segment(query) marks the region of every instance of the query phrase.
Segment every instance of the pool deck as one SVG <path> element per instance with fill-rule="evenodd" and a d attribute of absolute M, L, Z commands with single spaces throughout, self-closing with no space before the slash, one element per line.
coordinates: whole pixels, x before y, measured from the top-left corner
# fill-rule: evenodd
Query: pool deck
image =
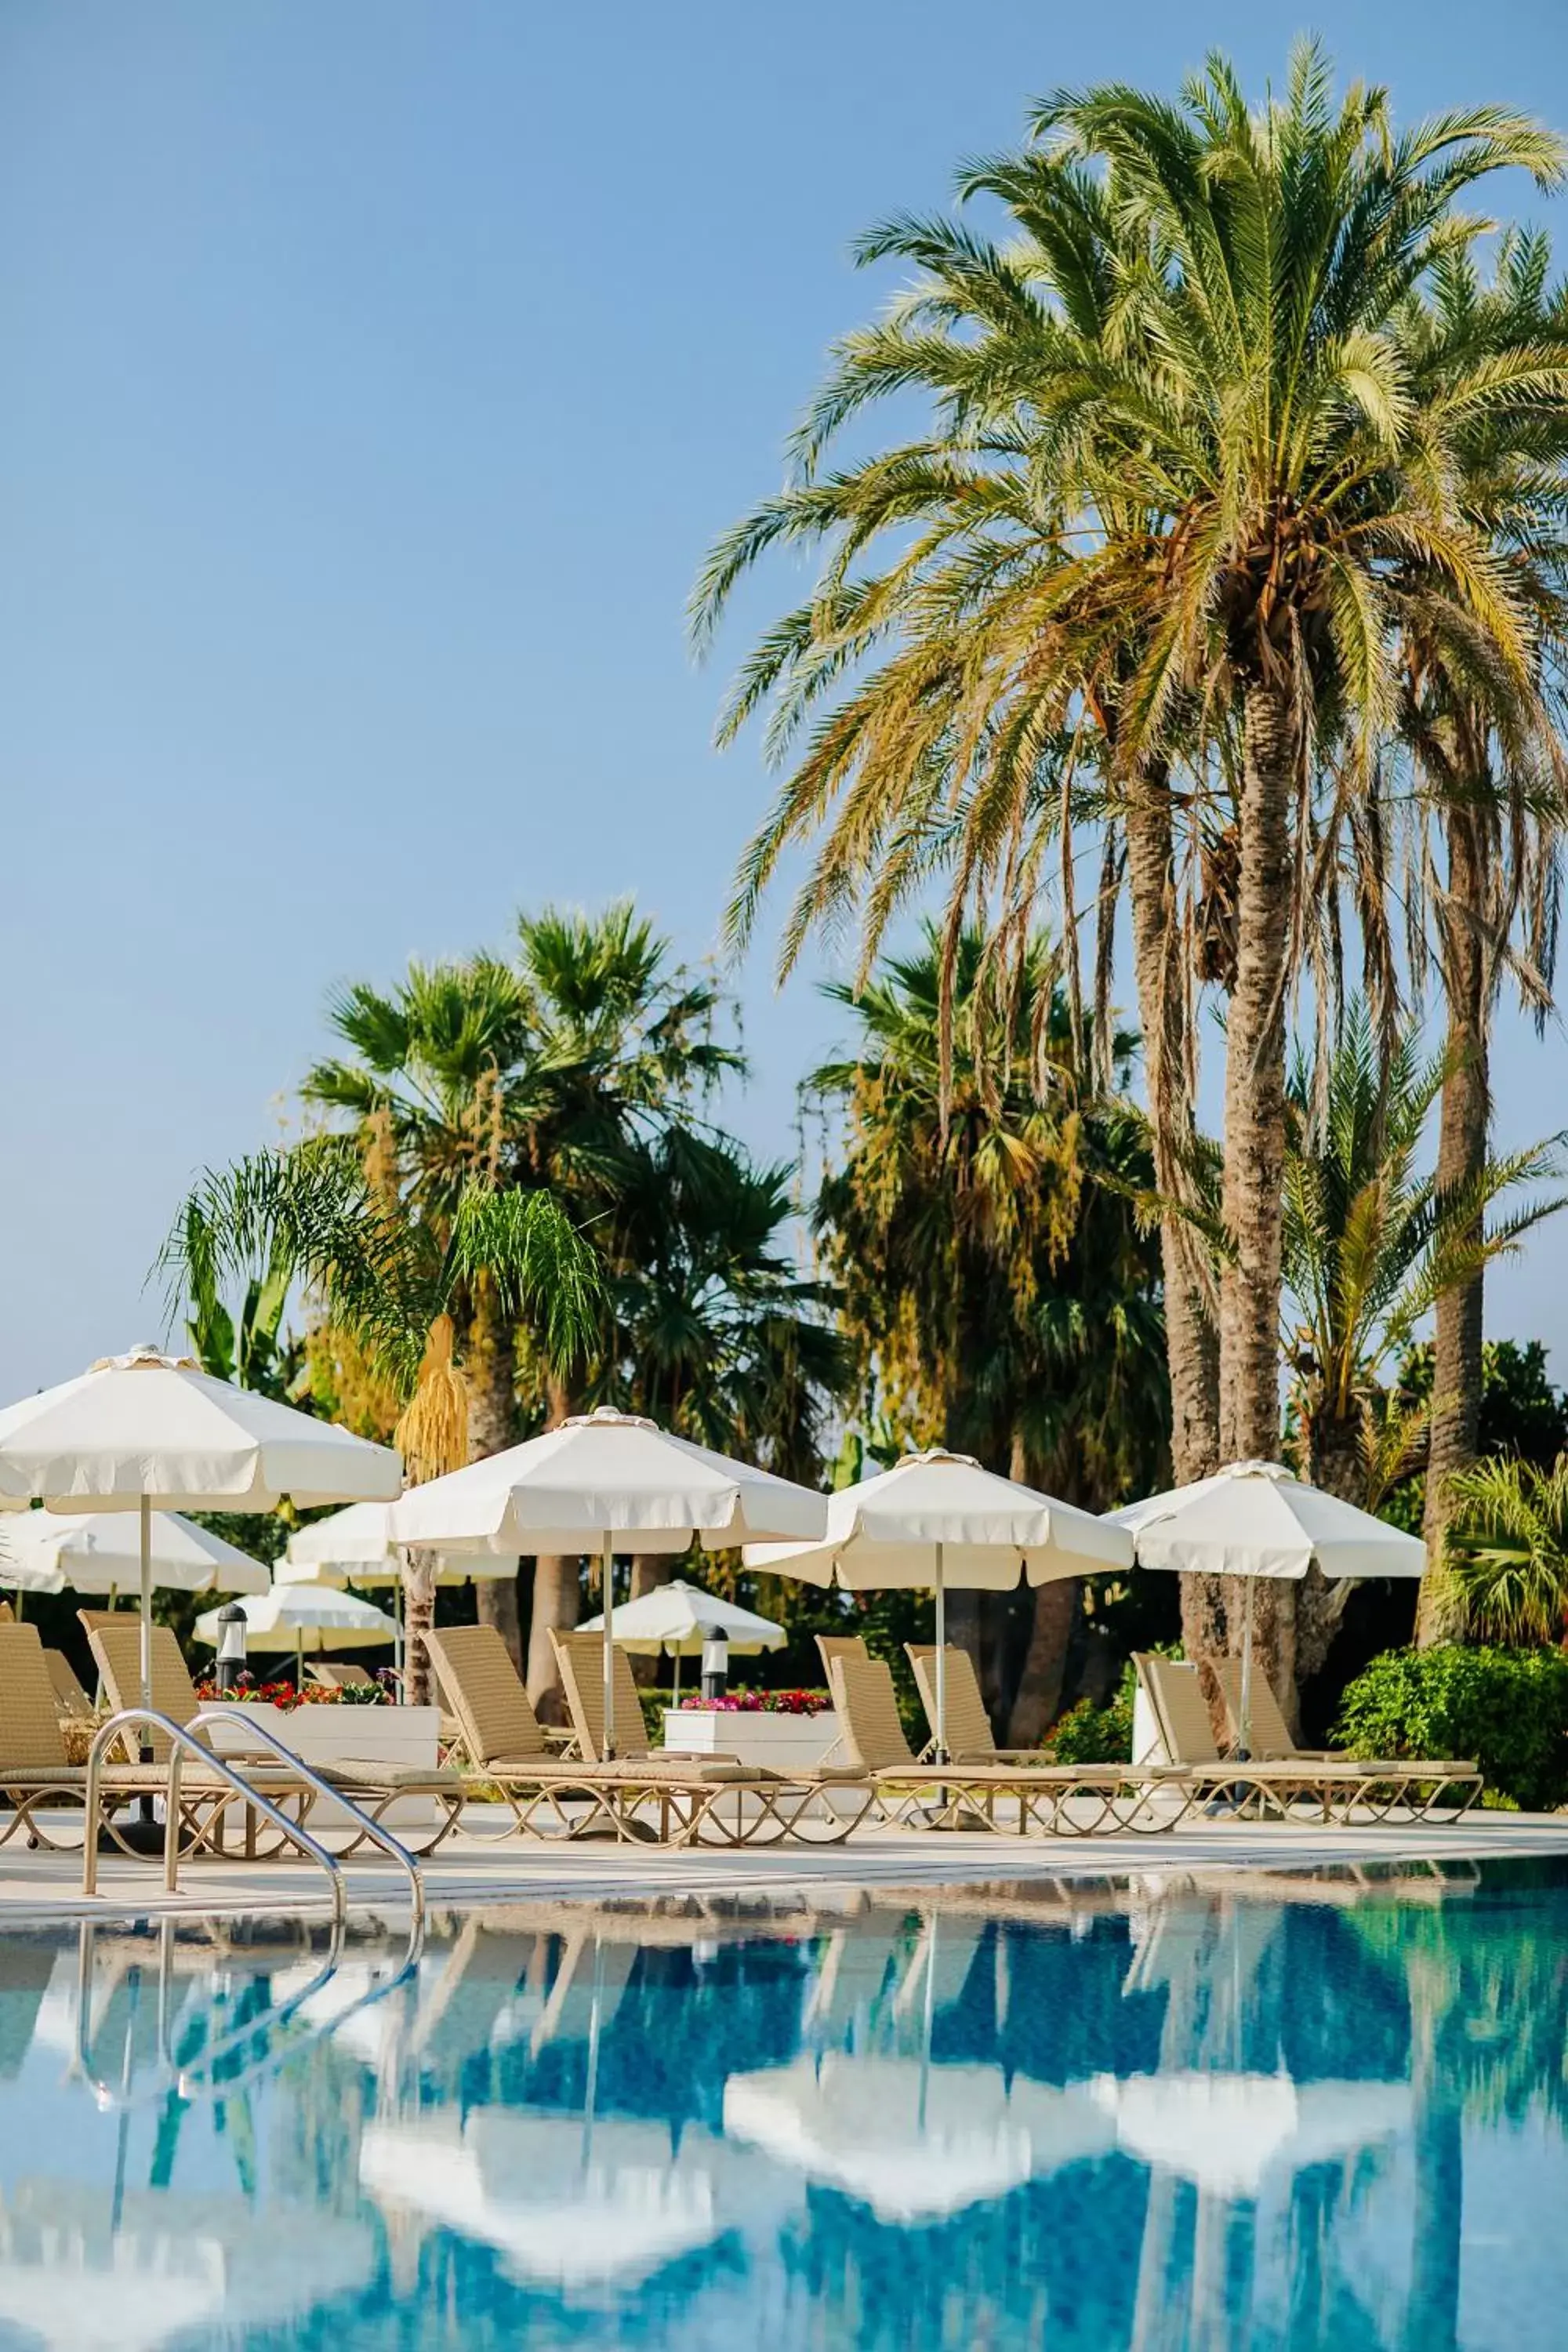
<path fill-rule="evenodd" d="M 1568 1855 L 1568 1817 L 1485 1812 L 1449 1826 L 1314 1827 L 1214 1821 L 1161 1834 L 1060 1839 L 868 1829 L 838 1847 L 654 1852 L 643 1845 L 585 1845 L 454 1835 L 423 1869 L 429 1907 L 445 1912 L 546 1903 L 678 1906 L 695 1916 L 799 1908 L 822 1913 L 897 1895 L 960 1898 L 963 1888 L 987 1889 L 987 1902 L 1046 1900 L 1084 1880 L 1229 1879 L 1239 1895 L 1251 1876 L 1266 1874 L 1271 1894 L 1310 1873 Z M 185 1866 L 177 1895 L 164 1895 L 161 1865 L 104 1857 L 96 1897 L 82 1896 L 79 1856 L 0 1849 L 0 1931 L 43 1919 L 308 1914 L 326 1908 L 324 1879 L 308 1864 L 194 1862 Z M 391 1864 L 353 1862 L 345 1867 L 353 1915 L 393 1927 L 407 1915 L 407 1893 Z"/>

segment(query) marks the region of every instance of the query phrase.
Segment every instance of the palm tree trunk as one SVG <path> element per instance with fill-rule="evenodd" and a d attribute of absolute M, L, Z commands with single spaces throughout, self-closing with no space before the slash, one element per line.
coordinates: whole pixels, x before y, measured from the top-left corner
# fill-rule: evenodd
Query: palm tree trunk
<path fill-rule="evenodd" d="M 515 1432 L 515 1352 L 512 1328 L 499 1306 L 492 1279 L 481 1272 L 475 1284 L 465 1359 L 469 1397 L 468 1434 L 469 1460 L 478 1460 L 504 1450 L 513 1443 Z M 514 1575 L 475 1580 L 478 1622 L 498 1629 L 520 1674 L 523 1664 L 517 1579 Z"/>
<path fill-rule="evenodd" d="M 1018 1748 L 1037 1746 L 1056 1719 L 1060 1706 L 1068 1653 L 1076 1621 L 1081 1588 L 1080 1580 L 1070 1578 L 1043 1584 L 1033 1594 L 1033 1616 L 1027 1650 L 1007 1724 L 1006 1745 Z"/>
<path fill-rule="evenodd" d="M 1347 1416 L 1324 1410 L 1312 1412 L 1308 1423 L 1309 1471 L 1313 1485 L 1363 1509 L 1367 1504 L 1367 1483 L 1361 1443 L 1361 1415 Z M 1309 1681 L 1325 1666 L 1352 1587 L 1342 1580 L 1326 1580 L 1314 1561 L 1295 1591 L 1297 1683 Z"/>
<path fill-rule="evenodd" d="M 567 1712 L 557 1664 L 550 1637 L 552 1631 L 564 1633 L 575 1626 L 579 1616 L 580 1559 L 577 1556 L 539 1556 L 535 1561 L 527 1675 L 528 1693 L 541 1719 L 547 1723 L 563 1723 Z M 553 1376 L 547 1382 L 548 1428 L 557 1427 L 575 1411 L 575 1402 L 564 1381 Z"/>
<path fill-rule="evenodd" d="M 1220 1449 L 1223 1461 L 1276 1457 L 1279 1435 L 1279 1328 L 1282 1253 L 1282 1186 L 1285 1153 L 1286 1002 L 1292 923 L 1291 812 L 1300 748 L 1289 687 L 1281 678 L 1256 677 L 1245 694 L 1236 974 L 1227 1020 L 1222 1211 L 1232 1251 L 1220 1282 Z M 1289 1586 L 1271 1591 L 1266 1579 L 1255 1600 L 1254 1654 L 1290 1714 L 1295 1700 L 1294 1596 Z"/>
<path fill-rule="evenodd" d="M 407 1551 L 404 1574 L 405 1603 L 405 1701 L 412 1706 L 432 1704 L 432 1677 L 425 1637 L 433 1626 L 437 1555 L 431 1549 L 419 1549 Z"/>
<path fill-rule="evenodd" d="M 1447 1017 L 1447 1049 L 1459 1060 L 1444 1085 L 1440 1102 L 1437 1176 L 1440 1191 L 1458 1191 L 1479 1176 L 1486 1162 L 1489 1111 L 1485 960 L 1480 929 L 1485 876 L 1473 812 L 1460 803 L 1447 811 L 1448 899 L 1439 924 Z M 1458 1637 L 1464 1627 L 1463 1607 L 1442 1566 L 1449 1509 L 1448 1481 L 1477 1456 L 1483 1381 L 1484 1277 L 1479 1270 L 1469 1281 L 1440 1297 L 1436 1307 L 1433 1382 L 1424 1530 L 1427 1550 L 1427 1573 L 1421 1587 L 1415 1640 L 1424 1647 Z"/>
<path fill-rule="evenodd" d="M 1156 1181 L 1163 1198 L 1180 1198 L 1196 1126 L 1190 1089 L 1186 999 L 1176 970 L 1180 939 L 1168 772 L 1161 765 L 1134 777 L 1129 788 L 1124 820 L 1135 970 Z M 1179 1486 L 1212 1475 L 1219 1464 L 1219 1339 L 1205 1291 L 1194 1232 L 1181 1216 L 1171 1213 L 1161 1219 L 1163 1287 L 1172 1412 L 1171 1451 L 1173 1480 Z M 1184 1575 L 1180 1579 L 1184 1650 L 1199 1669 L 1226 1653 L 1224 1585 L 1215 1578 Z M 1221 1705 L 1212 1674 L 1205 1678 L 1215 1708 Z"/>

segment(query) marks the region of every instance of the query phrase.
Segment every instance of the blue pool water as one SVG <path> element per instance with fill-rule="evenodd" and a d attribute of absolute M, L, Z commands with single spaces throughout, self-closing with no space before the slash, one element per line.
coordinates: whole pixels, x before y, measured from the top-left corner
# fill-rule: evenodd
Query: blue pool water
<path fill-rule="evenodd" d="M 670 2352 L 1522 2352 L 1568 2342 L 1568 1879 L 1523 1865 L 1489 1873 L 945 1891 L 935 1907 L 835 1890 L 809 1915 L 519 1907 L 447 1923 L 401 1982 L 392 1946 L 356 1944 L 325 1981 L 296 1928 L 55 1931 L 0 1938 L 0 2346 L 80 2352 L 299 2348 L 670 2347 Z"/>

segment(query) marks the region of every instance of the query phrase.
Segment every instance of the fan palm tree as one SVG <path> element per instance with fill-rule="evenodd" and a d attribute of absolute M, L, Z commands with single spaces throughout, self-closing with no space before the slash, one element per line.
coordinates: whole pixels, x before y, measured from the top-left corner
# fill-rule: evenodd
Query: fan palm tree
<path fill-rule="evenodd" d="M 866 1397 L 913 1443 L 950 1444 L 1097 1510 L 1161 1473 L 1166 1406 L 1155 1246 L 1142 1231 L 1134 1198 L 1150 1181 L 1142 1126 L 1124 1103 L 1103 1100 L 1082 1081 L 1073 1057 L 1070 1018 L 1048 943 L 1033 941 L 1016 991 L 997 988 L 977 929 L 961 935 L 952 982 L 952 1034 L 944 1036 L 943 941 L 930 927 L 921 950 L 882 966 L 864 990 L 829 989 L 859 1024 L 858 1051 L 814 1073 L 809 1088 L 846 1117 L 845 1156 L 822 1182 L 816 1220 Z M 979 1658 L 995 1707 L 1019 1740 L 1038 1738 L 1055 1708 L 1071 1619 L 1071 1590 L 1041 1588 L 1021 1678 L 993 1654 Z M 955 1636 L 980 1649 L 980 1616 L 961 1599 L 948 1619 Z M 1112 1064 L 1125 1072 L 1129 1040 L 1112 1045 Z"/>
<path fill-rule="evenodd" d="M 1496 1257 L 1513 1252 L 1531 1227 L 1563 1205 L 1562 1196 L 1529 1201 L 1499 1218 L 1490 1213 L 1500 1200 L 1560 1176 L 1556 1138 L 1503 1158 L 1485 1157 L 1477 1175 L 1453 1190 L 1421 1166 L 1428 1121 L 1453 1074 L 1450 1053 L 1424 1060 L 1416 1027 L 1404 1029 L 1385 1059 L 1380 1053 L 1365 1003 L 1351 1005 L 1323 1084 L 1302 1057 L 1292 1070 L 1284 1196 L 1285 1358 L 1290 1372 L 1308 1474 L 1316 1484 L 1365 1507 L 1382 1434 L 1374 1412 L 1381 1371 L 1402 1354 L 1437 1304 Z M 1298 1598 L 1298 1673 L 1305 1679 L 1323 1665 L 1349 1590 L 1312 1575 Z"/>
<path fill-rule="evenodd" d="M 549 1189 L 505 1190 L 472 1175 L 444 1199 L 440 1215 L 427 1214 L 419 1188 L 388 1154 L 363 1154 L 359 1137 L 324 1135 L 205 1174 L 182 1206 L 162 1259 L 175 1294 L 200 1300 L 262 1265 L 304 1286 L 405 1405 L 395 1433 L 416 1481 L 459 1465 L 468 1458 L 470 1396 L 454 1358 L 453 1308 L 482 1283 L 493 1288 L 500 1315 L 526 1327 L 542 1360 L 567 1366 L 591 1339 L 602 1275 L 597 1258 Z M 407 1576 L 410 1689 L 417 1698 L 428 1684 L 423 1636 L 432 1618 L 434 1590 L 429 1561 L 415 1554 Z"/>
<path fill-rule="evenodd" d="M 1559 1638 L 1568 1617 L 1568 1457 L 1562 1457 L 1549 1469 L 1515 1458 L 1499 1457 L 1476 1463 L 1454 1478 L 1454 1514 L 1448 1528 L 1446 1559 L 1462 1614 L 1480 1633 L 1503 1642 L 1548 1642 Z"/>
<path fill-rule="evenodd" d="M 1458 440 L 1464 500 L 1505 551 L 1533 620 L 1538 650 L 1534 696 L 1521 695 L 1486 661 L 1484 649 L 1435 627 L 1419 596 L 1402 615 L 1405 665 L 1401 722 L 1419 782 L 1405 877 L 1412 965 L 1421 979 L 1429 939 L 1447 1007 L 1450 1070 L 1441 1096 L 1438 1183 L 1455 1192 L 1473 1184 L 1485 1160 L 1489 1114 L 1489 1033 L 1496 995 L 1509 971 L 1539 1021 L 1549 1006 L 1556 943 L 1559 845 L 1564 814 L 1564 770 L 1556 730 L 1568 619 L 1568 527 L 1563 491 L 1568 420 L 1557 408 L 1529 407 L 1474 416 Z M 1490 282 L 1484 281 L 1468 252 L 1447 256 L 1433 272 L 1429 290 L 1408 302 L 1403 331 L 1413 370 L 1438 390 L 1488 357 L 1525 347 L 1568 352 L 1568 289 L 1549 284 L 1549 249 L 1542 235 L 1510 230 L 1501 240 Z M 1484 1271 L 1479 1268 L 1437 1301 L 1426 1531 L 1433 1566 L 1441 1562 L 1450 1477 L 1477 1458 L 1482 1381 Z M 1435 1575 L 1424 1589 L 1419 1638 L 1442 1639 L 1446 1580 Z"/>
<path fill-rule="evenodd" d="M 813 596 L 773 628 L 744 667 L 724 721 L 731 731 L 772 698 L 771 745 L 790 773 L 744 864 L 731 922 L 741 936 L 787 845 L 826 835 L 784 937 L 786 961 L 813 925 L 862 904 L 868 938 L 935 866 L 951 873 L 955 905 L 997 887 L 1008 904 L 1037 877 L 1052 835 L 1070 871 L 1072 835 L 1040 772 L 1051 740 L 1109 679 L 1110 776 L 1158 826 L 1163 763 L 1185 755 L 1201 801 L 1220 805 L 1226 889 L 1216 967 L 1228 992 L 1218 1445 L 1228 1458 L 1276 1450 L 1287 1000 L 1338 825 L 1314 810 L 1320 748 L 1335 734 L 1349 746 L 1334 795 L 1365 779 L 1395 701 L 1394 570 L 1522 690 L 1531 676 L 1530 620 L 1500 551 L 1453 496 L 1455 439 L 1477 415 L 1563 401 L 1568 374 L 1534 344 L 1492 355 L 1422 401 L 1393 327 L 1402 306 L 1442 257 L 1476 235 L 1457 199 L 1484 175 L 1516 165 L 1551 184 L 1563 168 L 1559 142 L 1519 115 L 1477 108 L 1396 134 L 1384 91 L 1354 86 L 1335 108 L 1321 51 L 1298 48 L 1284 97 L 1254 113 L 1223 59 L 1172 104 L 1118 85 L 1055 99 L 1038 111 L 1036 152 L 973 177 L 1010 205 L 1023 235 L 1004 250 L 954 223 L 894 222 L 862 250 L 913 261 L 922 275 L 885 321 L 849 341 L 798 442 L 802 477 L 720 541 L 698 591 L 699 630 L 711 628 L 736 581 L 777 542 L 826 546 Z M 870 402 L 915 390 L 933 410 L 925 437 L 828 473 L 827 446 Z M 1172 868 L 1155 839 L 1137 864 L 1138 933 L 1153 957 Z M 1277 1681 L 1291 1678 L 1284 1615 L 1262 1637 Z"/>

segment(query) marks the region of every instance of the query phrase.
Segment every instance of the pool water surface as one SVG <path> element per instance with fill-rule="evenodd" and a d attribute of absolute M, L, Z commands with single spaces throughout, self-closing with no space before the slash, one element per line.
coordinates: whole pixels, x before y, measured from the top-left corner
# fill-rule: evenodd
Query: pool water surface
<path fill-rule="evenodd" d="M 689 2352 L 1523 2352 L 1568 2341 L 1568 1876 L 1525 1864 L 1422 1873 L 923 1890 L 917 1900 L 825 1891 L 817 1908 L 738 1920 L 712 1908 L 528 1906 L 448 1920 L 408 1970 L 393 1943 L 353 1943 L 331 1972 L 297 1925 L 58 1929 L 0 1937 L 0 2348 L 136 2352 L 636 2347 Z"/>

